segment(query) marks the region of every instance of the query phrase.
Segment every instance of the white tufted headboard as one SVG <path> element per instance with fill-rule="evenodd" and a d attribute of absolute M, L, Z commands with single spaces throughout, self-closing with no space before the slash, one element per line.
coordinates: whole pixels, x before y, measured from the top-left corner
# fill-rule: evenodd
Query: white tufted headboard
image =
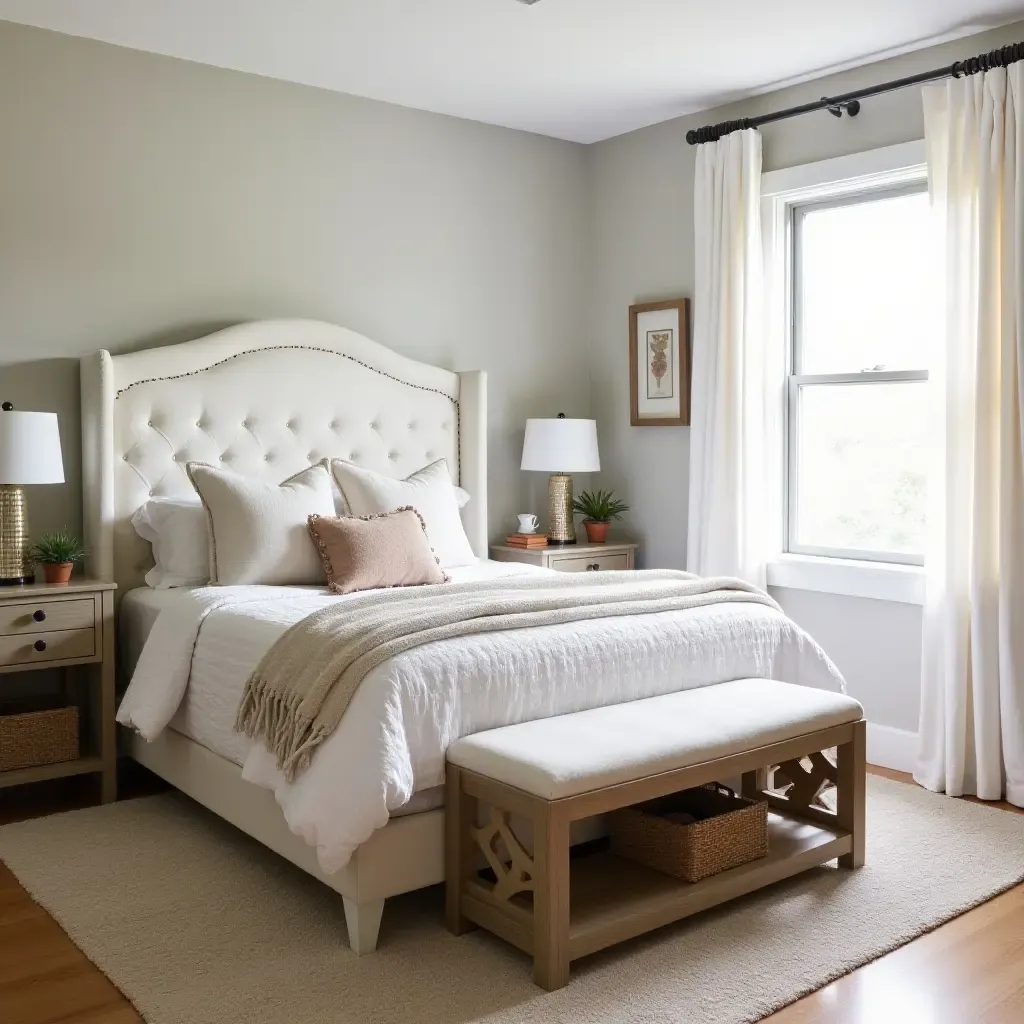
<path fill-rule="evenodd" d="M 121 593 L 140 584 L 151 561 L 148 545 L 135 535 L 130 517 L 150 497 L 194 494 L 184 468 L 192 460 L 216 463 L 277 483 L 326 456 L 343 458 L 400 478 L 443 456 L 455 480 L 473 496 L 462 515 L 472 548 L 480 558 L 487 555 L 486 384 L 484 372 L 456 373 L 413 361 L 347 329 L 316 321 L 282 320 L 241 324 L 195 341 L 118 356 L 101 351 L 81 359 L 84 519 L 91 575 L 117 582 Z"/>

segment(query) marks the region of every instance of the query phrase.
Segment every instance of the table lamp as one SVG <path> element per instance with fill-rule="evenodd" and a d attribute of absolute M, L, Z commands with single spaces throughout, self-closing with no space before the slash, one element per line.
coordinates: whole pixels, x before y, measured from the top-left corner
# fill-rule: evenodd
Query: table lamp
<path fill-rule="evenodd" d="M 569 419 L 560 413 L 556 419 L 527 419 L 521 466 L 521 470 L 549 472 L 548 492 L 549 496 L 548 540 L 551 545 L 567 545 L 577 543 L 573 509 L 573 491 L 571 473 L 594 472 L 600 470 L 596 425 L 596 421 L 589 419 Z"/>
<path fill-rule="evenodd" d="M 64 483 L 64 475 L 57 417 L 55 413 L 15 411 L 11 402 L 4 402 L 0 408 L 0 586 L 33 582 L 28 556 L 27 504 L 22 485 Z"/>

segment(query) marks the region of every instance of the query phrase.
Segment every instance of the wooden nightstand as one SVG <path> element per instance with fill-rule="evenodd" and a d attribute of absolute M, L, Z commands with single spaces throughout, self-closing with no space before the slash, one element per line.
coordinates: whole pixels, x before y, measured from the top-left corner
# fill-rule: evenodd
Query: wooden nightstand
<path fill-rule="evenodd" d="M 94 772 L 101 775 L 101 799 L 105 803 L 116 799 L 115 687 L 113 598 L 116 584 L 76 577 L 67 585 L 33 584 L 0 588 L 0 702 L 4 692 L 3 675 L 42 669 L 65 669 L 65 694 L 75 694 L 80 711 L 79 755 L 78 759 L 0 772 L 0 788 Z"/>
<path fill-rule="evenodd" d="M 526 549 L 504 545 L 495 545 L 490 548 L 490 558 L 497 561 L 520 562 L 541 566 L 564 572 L 574 572 L 608 570 L 626 570 L 635 568 L 635 552 L 638 546 L 634 543 L 610 543 L 595 545 L 584 544 L 551 546 L 535 549 Z"/>

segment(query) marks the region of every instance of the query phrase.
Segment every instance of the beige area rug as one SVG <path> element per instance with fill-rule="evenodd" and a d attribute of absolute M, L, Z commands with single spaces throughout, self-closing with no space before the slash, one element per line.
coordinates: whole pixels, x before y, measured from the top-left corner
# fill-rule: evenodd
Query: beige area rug
<path fill-rule="evenodd" d="M 620 1022 L 726 1024 L 754 1021 L 1024 879 L 1024 817 L 934 795 L 908 785 L 870 777 L 868 810 L 868 865 L 854 873 L 826 867 L 578 962 L 568 988 L 549 995 L 531 985 L 529 958 L 479 930 L 456 939 L 442 928 L 442 893 L 438 887 L 388 901 L 378 953 L 357 959 L 347 948 L 341 898 L 179 794 L 169 794 L 0 827 L 0 858 L 152 1024 L 367 1024 L 374 1021 L 419 1024 Z"/>

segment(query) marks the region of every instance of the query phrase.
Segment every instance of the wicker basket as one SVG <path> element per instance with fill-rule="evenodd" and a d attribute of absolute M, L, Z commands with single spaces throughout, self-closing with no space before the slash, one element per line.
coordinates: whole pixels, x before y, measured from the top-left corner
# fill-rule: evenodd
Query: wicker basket
<path fill-rule="evenodd" d="M 0 715 L 0 771 L 38 766 L 77 759 L 79 755 L 79 718 L 77 706 L 22 713 Z"/>
<path fill-rule="evenodd" d="M 618 810 L 611 815 L 612 851 L 617 854 L 688 882 L 695 882 L 768 854 L 767 803 L 740 797 L 727 787 L 713 785 L 687 790 L 655 801 Z M 698 819 L 691 823 L 678 823 L 664 816 L 673 812 L 687 813 Z"/>

